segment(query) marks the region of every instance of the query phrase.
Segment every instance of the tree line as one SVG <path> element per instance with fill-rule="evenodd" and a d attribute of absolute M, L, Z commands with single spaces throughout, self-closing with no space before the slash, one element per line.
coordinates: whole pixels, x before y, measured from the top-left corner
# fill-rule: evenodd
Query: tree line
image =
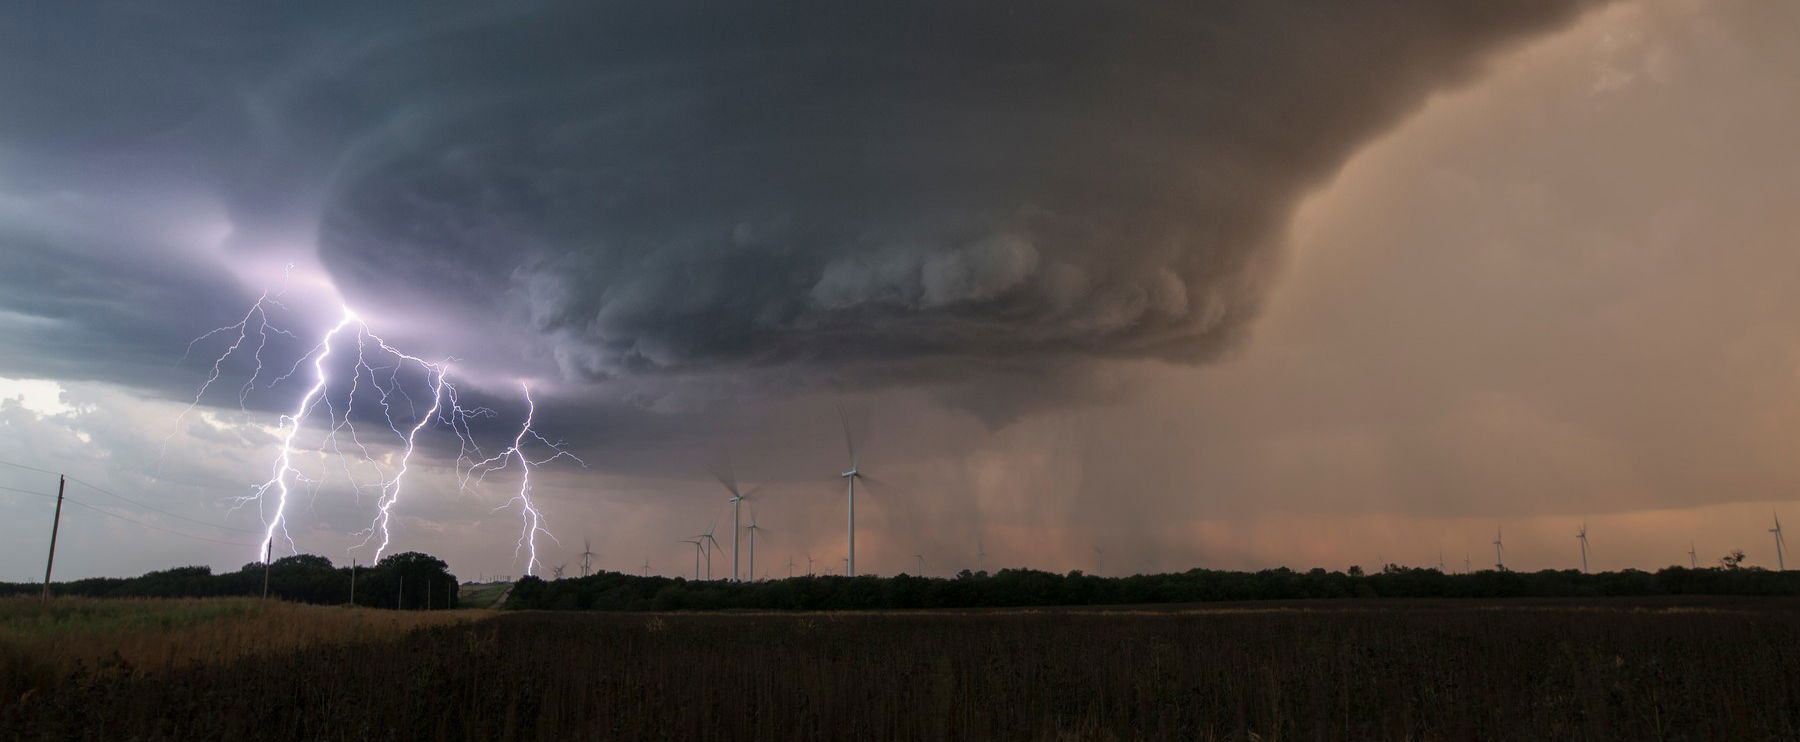
<path fill-rule="evenodd" d="M 352 582 L 354 570 L 354 603 L 360 606 L 408 609 L 457 607 L 458 583 L 443 560 L 418 552 L 403 552 L 386 556 L 373 566 L 334 566 L 327 557 L 305 554 L 283 557 L 267 565 L 268 596 L 285 600 L 321 604 L 351 604 Z M 52 595 L 104 598 L 254 596 L 263 595 L 265 572 L 263 563 L 253 561 L 232 572 L 214 574 L 209 566 L 190 566 L 150 572 L 137 577 L 123 578 L 99 577 L 50 584 Z M 0 595 L 38 595 L 42 589 L 42 583 L 0 583 Z"/>
<path fill-rule="evenodd" d="M 1695 595 L 1800 596 L 1800 572 L 1781 572 L 1752 568 L 1668 568 L 1655 572 L 1632 570 L 1586 574 L 1575 570 L 1524 572 L 1488 570 L 1451 575 L 1435 569 L 1391 566 L 1379 572 L 1274 569 L 1252 572 L 1194 569 L 1179 573 L 1102 577 L 1075 571 L 1063 574 L 1027 569 L 1004 569 L 994 573 L 964 571 L 952 579 L 899 575 L 888 577 L 813 576 L 739 583 L 602 572 L 587 577 L 550 580 L 527 576 L 515 584 L 504 607 L 511 609 L 641 611 L 743 609 L 772 610 L 846 610 L 1055 606 L 1345 598 L 1464 598 Z"/>

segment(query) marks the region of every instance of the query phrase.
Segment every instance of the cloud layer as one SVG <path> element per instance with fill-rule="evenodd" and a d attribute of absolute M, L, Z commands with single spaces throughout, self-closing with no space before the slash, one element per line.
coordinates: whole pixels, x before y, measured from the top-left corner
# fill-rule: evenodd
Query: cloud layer
<path fill-rule="evenodd" d="M 1111 357 L 1210 358 L 1242 331 L 1258 309 L 1283 224 L 1296 199 L 1432 91 L 1467 78 L 1496 47 L 1571 19 L 1579 2 L 1392 2 L 1353 8 L 1327 2 L 1182 7 L 1055 2 L 522 5 L 422 16 L 355 5 L 194 15 L 127 6 L 100 13 L 45 5 L 26 12 L 34 34 L 6 52 L 0 94 L 35 104 L 0 122 L 0 207 L 22 216 L 5 224 L 8 321 L 56 356 L 159 351 L 276 276 L 271 265 L 316 263 L 356 306 L 383 309 L 450 353 L 481 343 L 498 351 L 471 363 L 523 374 L 554 368 L 570 381 L 776 368 L 791 376 L 904 364 L 885 378 L 961 376 L 988 363 L 1033 366 L 1045 359 Z M 158 329 L 135 306 L 165 304 L 182 324 Z M 78 373 L 52 359 L 12 373 Z"/>

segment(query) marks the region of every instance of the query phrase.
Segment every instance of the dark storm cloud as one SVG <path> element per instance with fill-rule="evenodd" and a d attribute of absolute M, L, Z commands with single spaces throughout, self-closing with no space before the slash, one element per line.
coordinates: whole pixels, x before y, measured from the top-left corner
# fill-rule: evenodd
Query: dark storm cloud
<path fill-rule="evenodd" d="M 522 311 L 533 329 L 551 339 L 564 372 L 587 377 L 771 365 L 1096 356 L 1208 357 L 1255 313 L 1272 244 L 1293 201 L 1428 91 L 1465 75 L 1492 46 L 1571 15 L 1565 3 L 1243 4 L 1188 8 L 1036 2 L 752 7 L 525 15 L 405 38 L 309 83 L 288 104 L 377 115 L 326 199 L 321 249 L 336 275 L 360 291 L 384 290 L 398 274 L 421 299 L 450 287 L 489 305 Z"/>
<path fill-rule="evenodd" d="M 1046 362 L 1102 357 L 1205 358 L 1217 353 L 1254 315 L 1288 210 L 1361 144 L 1437 88 L 1468 76 L 1494 47 L 1572 18 L 1576 2 L 1239 3 L 1198 6 L 1000 2 L 994 3 L 621 4 L 523 7 L 421 16 L 353 8 L 181 14 L 128 6 L 95 13 L 53 6 L 20 13 L 0 73 L 0 96 L 26 102 L 0 121 L 7 195 L 45 186 L 154 212 L 173 194 L 196 193 L 232 227 L 217 249 L 222 263 L 263 259 L 311 240 L 336 284 L 360 306 L 423 307 L 455 326 L 530 328 L 507 352 L 547 353 L 570 379 L 775 368 L 878 380 L 1039 372 Z M 63 333 L 117 335 L 120 348 L 168 348 L 248 298 L 202 259 L 145 236 L 137 222 L 104 235 L 87 234 L 76 217 L 5 225 L 8 312 L 54 322 L 52 330 L 10 332 L 70 357 L 108 354 Z M 164 294 L 166 327 L 138 312 L 145 291 Z M 461 355 L 489 340 L 471 335 L 443 344 Z M 14 211 L 40 213 L 44 204 L 26 199 Z"/>

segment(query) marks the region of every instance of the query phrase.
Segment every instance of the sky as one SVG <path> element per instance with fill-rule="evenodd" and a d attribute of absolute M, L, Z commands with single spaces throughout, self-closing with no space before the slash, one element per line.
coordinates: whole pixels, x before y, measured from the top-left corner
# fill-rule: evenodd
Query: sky
<path fill-rule="evenodd" d="M 333 4 L 188 13 L 128 4 L 6 10 L 0 64 L 0 124 L 0 580 L 40 580 L 57 476 L 70 475 L 56 575 L 71 578 L 202 563 L 228 570 L 257 559 L 275 511 L 254 496 L 291 438 L 292 491 L 273 550 L 370 561 L 369 530 L 405 465 L 386 549 L 433 552 L 466 579 L 526 572 L 517 465 L 472 477 L 469 464 L 506 451 L 532 409 L 531 458 L 570 452 L 531 471 L 539 573 L 577 562 L 585 540 L 603 569 L 692 575 L 694 535 L 715 528 L 714 575 L 729 573 L 732 516 L 717 471 L 742 481 L 759 527 L 756 575 L 844 569 L 846 428 L 858 448 L 857 569 L 882 574 L 1006 566 L 1122 573 L 1208 567 L 1491 566 L 1501 529 L 1510 569 L 1575 568 L 1585 522 L 1595 570 L 1713 561 L 1733 547 L 1772 567 L 1771 516 L 1795 508 L 1800 432 L 1800 251 L 1796 251 L 1800 124 L 1800 8 L 1780 2 L 1542 2 L 1257 3 L 1200 7 L 1066 3 L 442 5 L 423 12 Z M 416 361 L 372 349 L 366 373 L 352 374 L 353 343 L 320 346 L 349 308 L 363 327 Z M 435 367 L 481 417 L 425 420 L 408 456 L 404 437 L 432 396 Z M 291 424 L 316 369 L 326 406 Z M 246 315 L 251 343 L 225 355 Z"/>

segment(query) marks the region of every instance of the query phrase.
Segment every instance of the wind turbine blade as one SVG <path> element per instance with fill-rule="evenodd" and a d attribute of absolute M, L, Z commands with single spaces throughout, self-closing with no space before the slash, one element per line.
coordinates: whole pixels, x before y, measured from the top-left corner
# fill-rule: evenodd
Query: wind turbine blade
<path fill-rule="evenodd" d="M 719 464 L 705 466 L 706 470 L 720 483 L 735 496 L 739 494 L 735 474 L 728 460 Z"/>
<path fill-rule="evenodd" d="M 840 401 L 837 405 L 837 410 L 842 428 L 849 457 L 851 461 L 851 467 L 853 471 L 856 467 L 857 458 L 850 427 L 845 409 Z"/>

